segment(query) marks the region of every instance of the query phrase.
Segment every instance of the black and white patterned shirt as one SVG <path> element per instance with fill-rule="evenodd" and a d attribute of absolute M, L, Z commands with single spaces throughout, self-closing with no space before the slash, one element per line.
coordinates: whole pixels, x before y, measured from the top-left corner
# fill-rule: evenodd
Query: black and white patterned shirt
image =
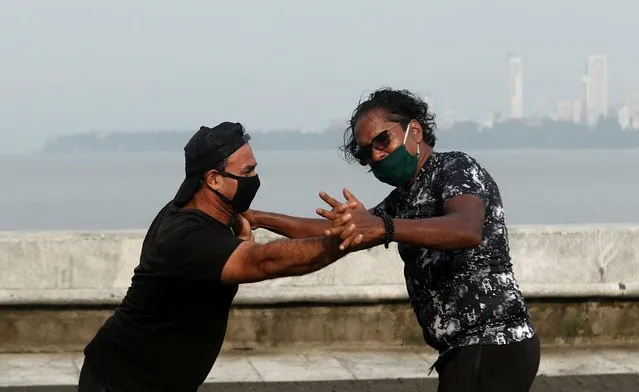
<path fill-rule="evenodd" d="M 451 348 L 479 344 L 509 344 L 534 336 L 535 332 L 529 320 L 528 310 L 513 274 L 509 251 L 508 236 L 499 189 L 490 174 L 473 158 L 462 152 L 433 152 L 414 181 L 405 187 L 399 187 L 371 211 L 378 216 L 382 214 L 401 219 L 421 219 L 444 215 L 444 203 L 457 196 L 471 193 L 483 200 L 486 208 L 482 242 L 478 247 L 452 251 L 444 251 L 399 243 L 398 247 L 400 255 L 405 264 L 404 271 L 409 298 L 423 331 L 425 342 L 442 353 Z"/>

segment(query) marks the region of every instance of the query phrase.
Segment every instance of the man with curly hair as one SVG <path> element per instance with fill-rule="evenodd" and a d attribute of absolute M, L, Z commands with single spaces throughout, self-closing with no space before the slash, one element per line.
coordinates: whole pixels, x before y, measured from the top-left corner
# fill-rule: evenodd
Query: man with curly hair
<path fill-rule="evenodd" d="M 367 209 L 348 190 L 344 189 L 345 203 L 341 203 L 327 195 L 321 196 L 333 209 L 316 211 L 325 219 L 306 219 L 250 210 L 245 215 L 253 228 L 262 227 L 292 238 L 321 235 L 341 235 L 341 249 L 362 249 L 397 241 L 399 253 L 404 263 L 404 273 L 410 301 L 423 332 L 425 342 L 441 354 L 434 366 L 439 374 L 439 391 L 501 391 L 518 392 L 529 391 L 537 372 L 540 359 L 539 340 L 531 323 L 528 309 L 513 273 L 509 251 L 508 234 L 499 188 L 487 170 L 472 157 L 462 152 L 437 152 L 433 150 L 436 141 L 434 116 L 425 102 L 409 91 L 384 88 L 374 92 L 355 109 L 345 133 L 343 151 L 347 159 L 369 167 L 377 179 L 396 188 L 374 208 Z"/>

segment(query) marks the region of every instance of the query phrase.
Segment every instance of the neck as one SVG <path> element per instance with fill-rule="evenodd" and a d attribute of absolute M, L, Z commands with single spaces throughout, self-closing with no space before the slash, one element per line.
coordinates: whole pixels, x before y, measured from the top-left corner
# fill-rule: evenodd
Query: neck
<path fill-rule="evenodd" d="M 200 191 L 195 194 L 193 198 L 185 207 L 199 210 L 210 216 L 214 219 L 228 226 L 232 220 L 235 214 L 230 209 L 230 208 L 223 203 L 216 197 L 204 194 Z"/>
<path fill-rule="evenodd" d="M 425 143 L 421 143 L 423 144 L 420 144 L 420 154 L 418 162 L 416 171 L 413 177 L 413 180 L 418 176 L 426 162 L 431 155 L 433 151 L 432 147 L 431 147 Z"/>

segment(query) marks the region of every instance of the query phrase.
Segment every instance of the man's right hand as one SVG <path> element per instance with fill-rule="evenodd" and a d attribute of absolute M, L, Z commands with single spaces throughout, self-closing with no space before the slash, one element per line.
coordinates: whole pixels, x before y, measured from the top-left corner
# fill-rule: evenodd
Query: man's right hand
<path fill-rule="evenodd" d="M 324 192 L 320 192 L 320 198 L 328 204 L 333 210 L 329 211 L 319 208 L 316 210 L 317 214 L 325 218 L 331 222 L 332 228 L 325 230 L 324 234 L 327 236 L 340 236 L 342 240 L 339 248 L 342 250 L 349 248 L 353 251 L 367 248 L 369 246 L 359 247 L 364 244 L 365 236 L 357 227 L 357 223 L 353 221 L 353 214 L 359 212 L 364 212 L 368 213 L 364 205 L 357 199 L 344 187 L 343 193 L 346 199 L 346 203 L 341 203 Z"/>
<path fill-rule="evenodd" d="M 241 215 L 236 215 L 234 221 L 233 219 L 232 226 L 234 231 L 237 237 L 245 241 L 254 241 L 255 239 L 254 235 L 250 226 L 249 222 L 246 218 Z"/>
<path fill-rule="evenodd" d="M 250 226 L 251 230 L 255 230 L 259 228 L 257 222 L 257 215 L 255 211 L 250 209 L 240 214 L 243 218 L 247 220 Z"/>

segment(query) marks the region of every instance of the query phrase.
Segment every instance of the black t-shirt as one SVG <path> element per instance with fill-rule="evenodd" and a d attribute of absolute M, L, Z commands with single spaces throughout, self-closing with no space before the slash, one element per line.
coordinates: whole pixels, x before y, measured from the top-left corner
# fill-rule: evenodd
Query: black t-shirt
<path fill-rule="evenodd" d="M 198 210 L 178 208 L 171 202 L 162 209 L 152 223 L 144 240 L 139 264 L 135 269 L 131 284 L 123 301 L 84 350 L 86 360 L 98 380 L 118 391 L 196 391 L 208 375 L 220 351 L 226 332 L 229 309 L 239 286 L 220 283 L 221 273 L 228 258 L 242 241 L 234 236 L 230 228 Z"/>
<path fill-rule="evenodd" d="M 442 352 L 451 348 L 476 344 L 508 344 L 532 337 L 535 333 L 530 323 L 528 310 L 513 273 L 509 251 L 508 234 L 500 193 L 497 185 L 489 173 L 473 158 L 462 152 L 432 153 L 415 180 L 409 185 L 395 189 L 388 197 L 370 211 L 377 215 L 385 215 L 402 219 L 419 219 L 444 216 L 444 206 L 447 201 L 457 196 L 470 194 L 479 197 L 485 204 L 485 217 L 482 242 L 477 248 L 445 251 L 398 243 L 399 254 L 405 263 L 404 271 L 409 297 L 428 344 Z"/>

